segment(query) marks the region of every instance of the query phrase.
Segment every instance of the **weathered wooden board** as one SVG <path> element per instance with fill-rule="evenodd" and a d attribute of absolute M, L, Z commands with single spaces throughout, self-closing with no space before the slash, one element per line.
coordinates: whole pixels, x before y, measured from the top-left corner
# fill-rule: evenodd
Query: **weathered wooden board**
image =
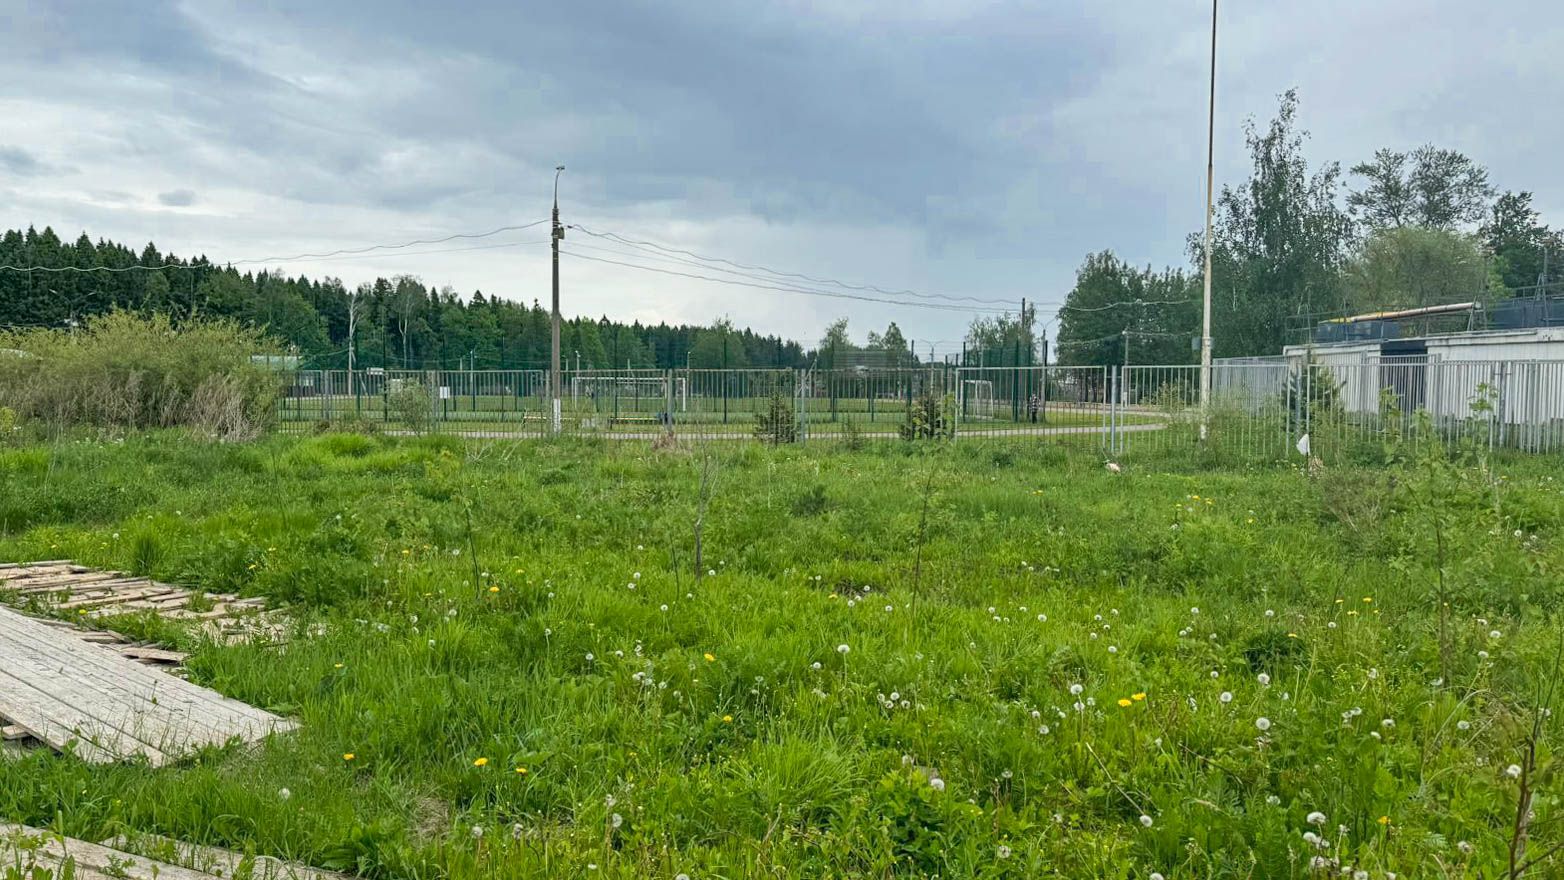
<path fill-rule="evenodd" d="M 73 867 L 75 877 L 85 880 L 215 880 L 216 876 L 172 864 L 152 860 L 77 839 L 62 837 L 51 832 L 25 826 L 0 824 L 0 864 L 18 865 L 24 878 L 62 875 L 61 867 L 69 860 Z"/>
<path fill-rule="evenodd" d="M 161 672 L 84 641 L 60 629 L 0 607 L 0 715 L 57 750 L 74 742 L 77 754 L 88 761 L 108 762 L 139 754 L 158 766 L 203 745 L 220 745 L 234 738 L 250 741 L 295 727 L 293 722 Z"/>
<path fill-rule="evenodd" d="M 247 876 L 254 880 L 347 880 L 348 875 L 263 855 L 248 856 L 232 850 L 190 843 L 158 835 L 136 833 L 105 841 L 103 845 L 113 849 L 159 859 L 191 869 L 227 878 Z"/>

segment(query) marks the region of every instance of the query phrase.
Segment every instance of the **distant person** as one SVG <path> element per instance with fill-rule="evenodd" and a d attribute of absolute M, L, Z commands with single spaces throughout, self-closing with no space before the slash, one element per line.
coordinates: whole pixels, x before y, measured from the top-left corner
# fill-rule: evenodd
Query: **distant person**
<path fill-rule="evenodd" d="M 1030 422 L 1034 423 L 1038 422 L 1040 400 L 1038 394 L 1034 393 L 1028 399 L 1027 407 Z"/>

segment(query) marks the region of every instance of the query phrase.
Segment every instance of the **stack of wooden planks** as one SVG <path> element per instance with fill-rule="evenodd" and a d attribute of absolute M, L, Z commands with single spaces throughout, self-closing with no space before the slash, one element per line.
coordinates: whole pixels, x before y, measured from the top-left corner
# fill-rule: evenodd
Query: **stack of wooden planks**
<path fill-rule="evenodd" d="M 0 721 L 11 731 L 20 731 L 56 749 L 71 747 L 85 761 L 104 763 L 139 755 L 155 766 L 174 761 L 199 747 L 224 744 L 236 738 L 248 742 L 295 727 L 293 722 L 148 667 L 51 624 L 0 607 Z"/>
<path fill-rule="evenodd" d="M 102 845 L 67 837 L 33 827 L 0 823 L 0 876 L 8 876 L 12 868 L 21 880 L 43 880 L 74 875 L 79 880 L 226 880 L 244 876 L 256 880 L 347 880 L 344 875 L 266 856 L 249 856 L 233 851 L 184 843 L 151 836 L 111 840 Z M 157 858 L 148 857 L 149 846 Z"/>
<path fill-rule="evenodd" d="M 253 612 L 264 606 L 264 600 L 257 598 L 244 599 L 230 594 L 209 594 L 114 571 L 101 571 L 66 560 L 51 560 L 41 562 L 0 564 L 0 593 L 10 593 L 22 599 L 35 600 L 45 607 L 87 618 L 96 618 L 141 611 L 151 611 L 172 620 L 212 620 Z"/>

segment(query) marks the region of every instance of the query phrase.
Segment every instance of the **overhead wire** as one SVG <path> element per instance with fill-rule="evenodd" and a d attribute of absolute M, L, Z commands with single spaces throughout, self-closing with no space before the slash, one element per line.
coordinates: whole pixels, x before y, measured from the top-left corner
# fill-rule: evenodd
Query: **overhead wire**
<path fill-rule="evenodd" d="M 857 284 L 830 278 L 820 278 L 806 274 L 776 269 L 762 265 L 742 263 L 724 258 L 705 256 L 688 250 L 661 245 L 650 241 L 629 238 L 610 231 L 599 231 L 577 224 L 569 224 L 567 228 L 576 229 L 590 236 L 613 241 L 639 250 L 652 249 L 666 253 L 685 256 L 706 263 L 720 263 L 737 269 L 764 273 L 781 278 L 793 278 L 815 284 L 824 284 L 854 291 L 869 291 L 888 296 L 911 296 L 915 298 L 973 302 L 983 304 L 1010 305 L 1011 300 L 984 298 L 958 294 L 928 293 L 906 289 L 892 290 L 869 284 Z"/>
<path fill-rule="evenodd" d="M 1007 311 L 1000 309 L 970 307 L 944 303 L 911 302 L 833 291 L 825 291 L 804 287 L 779 284 L 775 285 L 741 281 L 642 265 L 583 254 L 563 249 L 559 252 L 576 258 L 662 274 L 742 287 L 808 295 L 880 303 L 901 306 L 965 313 L 1001 313 Z"/>

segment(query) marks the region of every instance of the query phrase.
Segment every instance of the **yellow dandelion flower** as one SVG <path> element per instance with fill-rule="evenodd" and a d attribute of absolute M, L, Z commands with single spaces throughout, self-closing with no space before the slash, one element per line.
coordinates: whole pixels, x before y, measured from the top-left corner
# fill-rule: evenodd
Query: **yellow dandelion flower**
<path fill-rule="evenodd" d="M 1286 634 L 1288 638 L 1298 638 L 1298 635 L 1294 632 L 1290 632 Z"/>
<path fill-rule="evenodd" d="M 519 775 L 527 775 L 528 769 L 522 766 L 515 767 L 515 773 Z"/>
<path fill-rule="evenodd" d="M 1146 692 L 1138 692 L 1132 695 L 1132 699 L 1136 701 L 1142 701 L 1146 699 Z"/>
<path fill-rule="evenodd" d="M 500 592 L 500 588 L 497 585 L 489 587 L 488 592 L 492 593 L 496 593 Z"/>
<path fill-rule="evenodd" d="M 344 668 L 344 664 L 339 662 L 334 664 L 334 668 L 339 669 L 340 669 Z"/>
<path fill-rule="evenodd" d="M 721 718 L 724 723 L 730 723 L 733 721 L 733 717 L 730 715 L 725 715 Z"/>
<path fill-rule="evenodd" d="M 1370 596 L 1365 596 L 1362 600 L 1363 603 L 1372 603 L 1374 599 Z"/>
<path fill-rule="evenodd" d="M 1382 825 L 1388 825 L 1389 820 L 1387 816 L 1382 816 L 1378 818 L 1377 822 Z"/>
<path fill-rule="evenodd" d="M 488 764 L 488 759 L 485 757 L 479 757 L 473 761 L 473 766 L 482 768 Z"/>
<path fill-rule="evenodd" d="M 344 761 L 353 761 L 356 757 L 355 753 L 347 752 L 342 755 Z"/>
<path fill-rule="evenodd" d="M 1120 707 L 1126 708 L 1132 706 L 1132 701 L 1127 698 L 1120 698 L 1117 702 Z"/>
<path fill-rule="evenodd" d="M 708 652 L 703 654 L 704 659 L 708 662 L 714 662 L 716 658 L 712 653 Z"/>

